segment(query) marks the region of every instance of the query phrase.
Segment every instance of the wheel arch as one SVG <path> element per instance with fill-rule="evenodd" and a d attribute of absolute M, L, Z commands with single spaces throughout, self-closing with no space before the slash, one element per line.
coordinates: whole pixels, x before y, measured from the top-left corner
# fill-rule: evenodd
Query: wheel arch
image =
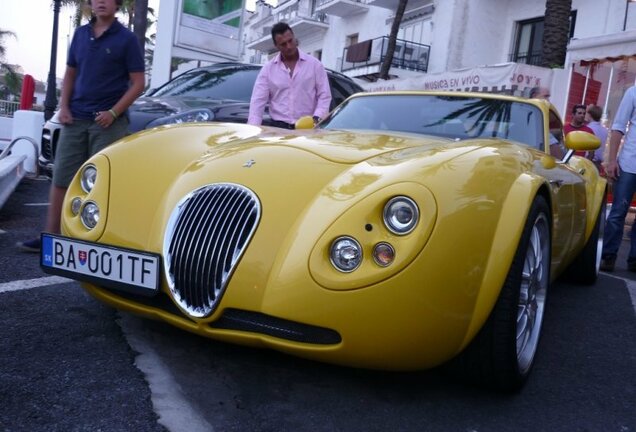
<path fill-rule="evenodd" d="M 608 192 L 607 181 L 603 178 L 599 176 L 592 186 L 588 190 L 587 219 L 585 237 L 585 242 L 587 242 L 591 235 L 599 215 L 599 210 L 602 206 Z"/>
<path fill-rule="evenodd" d="M 518 247 L 532 204 L 538 195 L 546 200 L 548 207 L 552 208 L 551 196 L 545 179 L 525 172 L 513 183 L 501 208 L 498 226 L 493 237 L 492 245 L 472 314 L 464 339 L 458 352 L 464 349 L 474 338 L 485 323 L 492 311 L 499 296 Z M 552 215 L 549 213 L 550 227 L 552 223 Z"/>

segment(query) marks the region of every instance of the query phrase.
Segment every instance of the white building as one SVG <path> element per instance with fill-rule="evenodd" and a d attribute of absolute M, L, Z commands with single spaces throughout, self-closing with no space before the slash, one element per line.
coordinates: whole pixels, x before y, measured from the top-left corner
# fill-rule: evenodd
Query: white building
<path fill-rule="evenodd" d="M 519 64 L 538 64 L 541 57 L 545 0 L 409 0 L 400 28 L 398 47 L 390 72 L 391 77 L 411 78 L 408 82 L 412 83 L 427 76 L 443 77 L 449 73 L 448 84 L 456 71 L 487 67 L 512 62 Z M 276 7 L 259 0 L 253 13 L 248 12 L 244 24 L 244 45 L 242 55 L 244 61 L 263 63 L 275 53 L 270 34 L 272 25 L 279 21 L 288 22 L 299 40 L 301 49 L 321 59 L 325 66 L 350 76 L 371 81 L 377 78 L 391 26 L 399 0 L 282 0 Z M 594 103 L 606 108 L 611 113 L 615 109 L 625 88 L 634 83 L 636 75 L 636 4 L 629 0 L 572 0 L 570 42 L 565 69 L 556 69 L 548 75 L 552 90 L 552 101 L 566 115 L 574 103 Z M 534 85 L 529 75 L 517 74 L 505 78 L 509 81 L 507 90 L 521 94 Z M 463 87 L 481 90 L 480 85 Z M 534 74 L 539 69 L 530 69 Z"/>
<path fill-rule="evenodd" d="M 400 28 L 397 52 L 389 73 L 395 80 L 370 84 L 377 78 L 399 0 L 280 0 L 276 7 L 257 0 L 255 12 L 245 11 L 238 50 L 240 61 L 265 63 L 275 52 L 270 33 L 271 27 L 280 20 L 289 23 L 300 42 L 301 49 L 319 58 L 326 67 L 363 80 L 368 90 L 383 88 L 436 88 L 456 90 L 500 91 L 525 95 L 531 87 L 540 84 L 551 88 L 551 99 L 567 120 L 572 106 L 576 103 L 594 103 L 606 109 L 607 117 L 611 118 L 625 89 L 634 83 L 636 76 L 636 0 L 572 0 L 570 38 L 565 68 L 548 69 L 536 67 L 542 56 L 542 40 L 546 0 L 409 0 Z M 214 57 L 193 45 L 189 49 L 173 44 L 177 38 L 182 2 L 167 0 L 160 3 L 159 13 L 161 17 L 151 81 L 154 88 L 170 78 L 169 66 L 171 55 L 197 60 L 191 66 L 227 60 L 232 57 Z M 210 39 L 202 36 L 199 45 L 210 45 Z"/>

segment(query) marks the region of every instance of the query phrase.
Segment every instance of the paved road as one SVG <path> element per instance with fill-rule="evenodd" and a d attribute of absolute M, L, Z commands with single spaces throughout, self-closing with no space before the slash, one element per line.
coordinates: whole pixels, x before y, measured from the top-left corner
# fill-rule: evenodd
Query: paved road
<path fill-rule="evenodd" d="M 523 391 L 515 395 L 498 395 L 462 385 L 438 370 L 407 374 L 355 370 L 301 360 L 274 352 L 238 347 L 200 338 L 168 326 L 113 311 L 88 297 L 76 283 L 48 277 L 40 272 L 36 257 L 18 253 L 12 246 L 15 241 L 36 234 L 43 221 L 44 207 L 35 205 L 46 201 L 46 183 L 25 180 L 0 213 L 0 319 L 0 431 L 223 431 L 542 431 L 603 431 L 636 432 L 636 288 L 635 275 L 626 271 L 622 259 L 615 275 L 602 274 L 596 286 L 586 288 L 559 283 L 553 286 L 545 319 L 545 329 L 535 370 Z"/>

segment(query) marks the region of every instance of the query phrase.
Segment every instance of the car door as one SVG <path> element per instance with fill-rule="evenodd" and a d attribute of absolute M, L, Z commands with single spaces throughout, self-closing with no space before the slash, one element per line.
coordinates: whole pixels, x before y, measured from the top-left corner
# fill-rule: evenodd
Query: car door
<path fill-rule="evenodd" d="M 555 266 L 560 266 L 570 250 L 583 242 L 586 224 L 586 195 L 585 191 L 586 182 L 583 176 L 571 164 L 558 161 L 553 165 L 548 164 L 549 169 L 542 169 L 542 174 L 548 179 L 553 205 L 553 221 L 552 246 L 553 262 Z M 562 135 L 562 123 L 559 116 L 551 110 L 549 118 L 549 132 L 558 137 Z"/>

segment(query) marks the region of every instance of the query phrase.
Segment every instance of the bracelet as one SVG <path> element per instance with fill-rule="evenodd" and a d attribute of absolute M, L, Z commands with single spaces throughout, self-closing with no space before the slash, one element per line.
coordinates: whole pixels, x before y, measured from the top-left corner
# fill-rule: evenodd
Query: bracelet
<path fill-rule="evenodd" d="M 115 111 L 114 109 L 109 109 L 108 112 L 112 115 L 114 119 L 117 119 L 118 115 Z"/>

